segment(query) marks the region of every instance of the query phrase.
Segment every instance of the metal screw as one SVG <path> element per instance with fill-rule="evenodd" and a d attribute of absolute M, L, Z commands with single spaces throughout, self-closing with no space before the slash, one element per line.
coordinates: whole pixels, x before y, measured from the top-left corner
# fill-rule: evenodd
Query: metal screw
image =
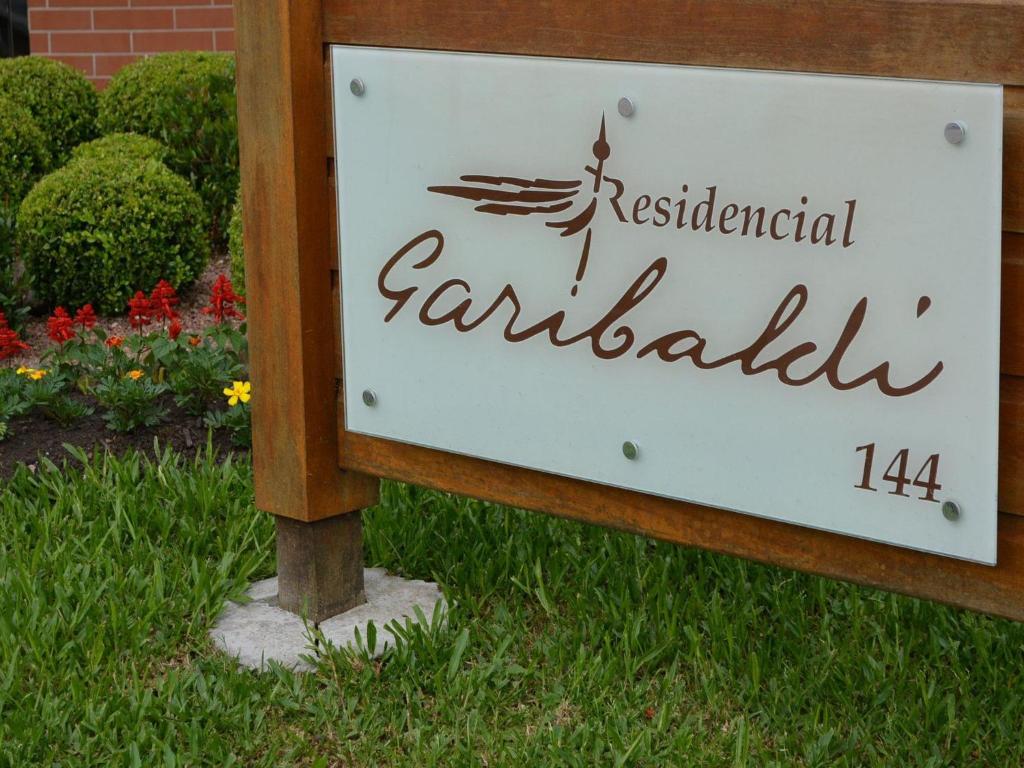
<path fill-rule="evenodd" d="M 623 455 L 629 460 L 637 460 L 639 453 L 639 447 L 637 443 L 632 441 L 627 441 L 623 443 L 622 448 Z"/>
<path fill-rule="evenodd" d="M 353 78 L 350 83 L 350 90 L 355 96 L 360 97 L 364 95 L 366 90 L 364 82 L 358 78 Z"/>
<path fill-rule="evenodd" d="M 635 104 L 629 97 L 621 97 L 618 102 L 618 111 L 621 116 L 625 117 L 629 117 L 633 115 L 635 111 Z"/>
<path fill-rule="evenodd" d="M 961 144 L 965 139 L 967 128 L 963 122 L 957 121 L 947 123 L 944 129 L 944 136 L 947 141 L 952 144 Z"/>
<path fill-rule="evenodd" d="M 365 389 L 362 394 L 362 399 L 365 405 L 369 407 L 374 407 L 377 403 L 377 397 L 374 391 L 369 389 Z"/>
<path fill-rule="evenodd" d="M 955 522 L 960 518 L 961 514 L 960 506 L 956 502 L 949 500 L 942 503 L 941 507 L 943 515 L 948 521 Z"/>

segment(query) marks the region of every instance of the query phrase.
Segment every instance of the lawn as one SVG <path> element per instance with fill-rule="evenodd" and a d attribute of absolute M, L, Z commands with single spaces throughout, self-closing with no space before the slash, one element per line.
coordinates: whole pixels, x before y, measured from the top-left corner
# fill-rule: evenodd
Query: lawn
<path fill-rule="evenodd" d="M 365 515 L 367 561 L 404 575 L 440 581 L 452 605 L 447 626 L 409 632 L 397 650 L 376 663 L 356 654 L 335 653 L 324 658 L 317 674 L 297 675 L 278 668 L 260 675 L 240 669 L 213 649 L 206 634 L 223 601 L 274 570 L 273 523 L 252 507 L 251 469 L 245 461 L 181 460 L 166 452 L 161 459 L 84 457 L 85 466 L 18 471 L 0 493 L 0 765 L 516 766 L 577 765 L 1020 765 L 1023 759 L 1024 626 L 936 605 L 396 484 L 385 484 L 381 506 Z"/>

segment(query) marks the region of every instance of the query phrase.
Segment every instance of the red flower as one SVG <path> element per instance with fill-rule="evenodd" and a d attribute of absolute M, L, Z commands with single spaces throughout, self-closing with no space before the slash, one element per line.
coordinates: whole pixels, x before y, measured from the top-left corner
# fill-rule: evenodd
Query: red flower
<path fill-rule="evenodd" d="M 137 291 L 134 297 L 129 300 L 129 310 L 128 315 L 130 324 L 132 328 L 141 332 L 144 327 L 152 322 L 152 306 L 150 301 L 142 291 Z"/>
<path fill-rule="evenodd" d="M 123 337 L 112 335 L 106 339 L 105 344 L 108 348 L 120 347 L 124 342 Z"/>
<path fill-rule="evenodd" d="M 74 318 L 74 324 L 80 326 L 86 330 L 93 328 L 97 321 L 95 313 L 91 304 L 86 304 L 77 311 Z"/>
<path fill-rule="evenodd" d="M 171 321 L 168 330 L 168 335 L 171 340 L 176 340 L 182 331 L 182 326 L 178 318 L 175 316 Z"/>
<path fill-rule="evenodd" d="M 177 305 L 180 301 L 173 287 L 166 280 L 160 280 L 150 295 L 150 302 L 151 312 L 154 320 L 175 320 L 178 316 L 173 307 Z"/>
<path fill-rule="evenodd" d="M 244 321 L 244 316 L 235 307 L 236 303 L 245 303 L 244 298 L 235 294 L 231 281 L 221 273 L 211 290 L 211 304 L 201 310 L 205 314 L 212 315 L 217 323 L 222 323 L 227 318 L 232 318 Z"/>
<path fill-rule="evenodd" d="M 194 347 L 198 346 L 203 342 L 199 336 L 191 335 L 188 341 L 189 345 Z"/>
<path fill-rule="evenodd" d="M 58 343 L 63 344 L 73 338 L 75 334 L 73 327 L 73 321 L 67 312 L 63 307 L 57 307 L 52 316 L 47 321 L 47 334 L 50 339 Z"/>
<path fill-rule="evenodd" d="M 22 341 L 17 331 L 9 328 L 7 319 L 1 309 L 0 311 L 0 360 L 9 358 L 29 349 L 29 345 Z"/>

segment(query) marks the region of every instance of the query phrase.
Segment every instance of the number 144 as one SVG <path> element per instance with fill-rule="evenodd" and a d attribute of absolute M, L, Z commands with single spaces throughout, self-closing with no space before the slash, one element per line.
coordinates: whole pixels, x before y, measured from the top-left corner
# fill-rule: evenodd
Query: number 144
<path fill-rule="evenodd" d="M 898 451 L 880 479 L 894 484 L 894 488 L 888 494 L 906 497 L 911 495 L 904 490 L 909 486 L 924 489 L 924 495 L 917 497 L 921 500 L 939 503 L 934 493 L 942 488 L 938 481 L 938 472 L 940 455 L 936 453 L 929 456 L 913 478 L 909 476 L 908 465 L 910 461 L 909 450 L 905 448 Z M 853 487 L 863 490 L 878 491 L 871 485 L 875 446 L 875 442 L 855 448 L 857 453 L 864 451 L 864 462 L 861 482 Z"/>

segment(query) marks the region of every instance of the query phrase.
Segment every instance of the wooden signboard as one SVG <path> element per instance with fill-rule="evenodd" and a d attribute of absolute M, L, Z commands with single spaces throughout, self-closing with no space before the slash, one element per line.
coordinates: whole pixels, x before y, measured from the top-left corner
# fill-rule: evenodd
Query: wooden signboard
<path fill-rule="evenodd" d="M 392 478 L 1015 618 L 1024 619 L 1024 270 L 1024 7 L 1006 2 L 637 2 L 630 7 L 579 0 L 524 2 L 484 14 L 465 0 L 381 4 L 364 0 L 239 0 L 239 102 L 252 365 L 256 504 L 277 517 L 281 605 L 322 619 L 362 600 L 359 510 L 375 503 L 379 478 Z M 524 312 L 526 295 L 539 307 L 529 323 L 478 320 L 496 294 Z M 743 312 L 717 309 L 711 287 L 728 278 Z M 701 140 L 701 152 L 672 151 L 672 138 L 684 133 Z M 805 334 L 770 354 L 768 345 L 791 326 Z M 696 407 L 672 409 L 677 379 Z M 470 284 L 496 289 L 470 311 Z M 466 393 L 453 388 L 452 369 L 468 370 Z"/>

